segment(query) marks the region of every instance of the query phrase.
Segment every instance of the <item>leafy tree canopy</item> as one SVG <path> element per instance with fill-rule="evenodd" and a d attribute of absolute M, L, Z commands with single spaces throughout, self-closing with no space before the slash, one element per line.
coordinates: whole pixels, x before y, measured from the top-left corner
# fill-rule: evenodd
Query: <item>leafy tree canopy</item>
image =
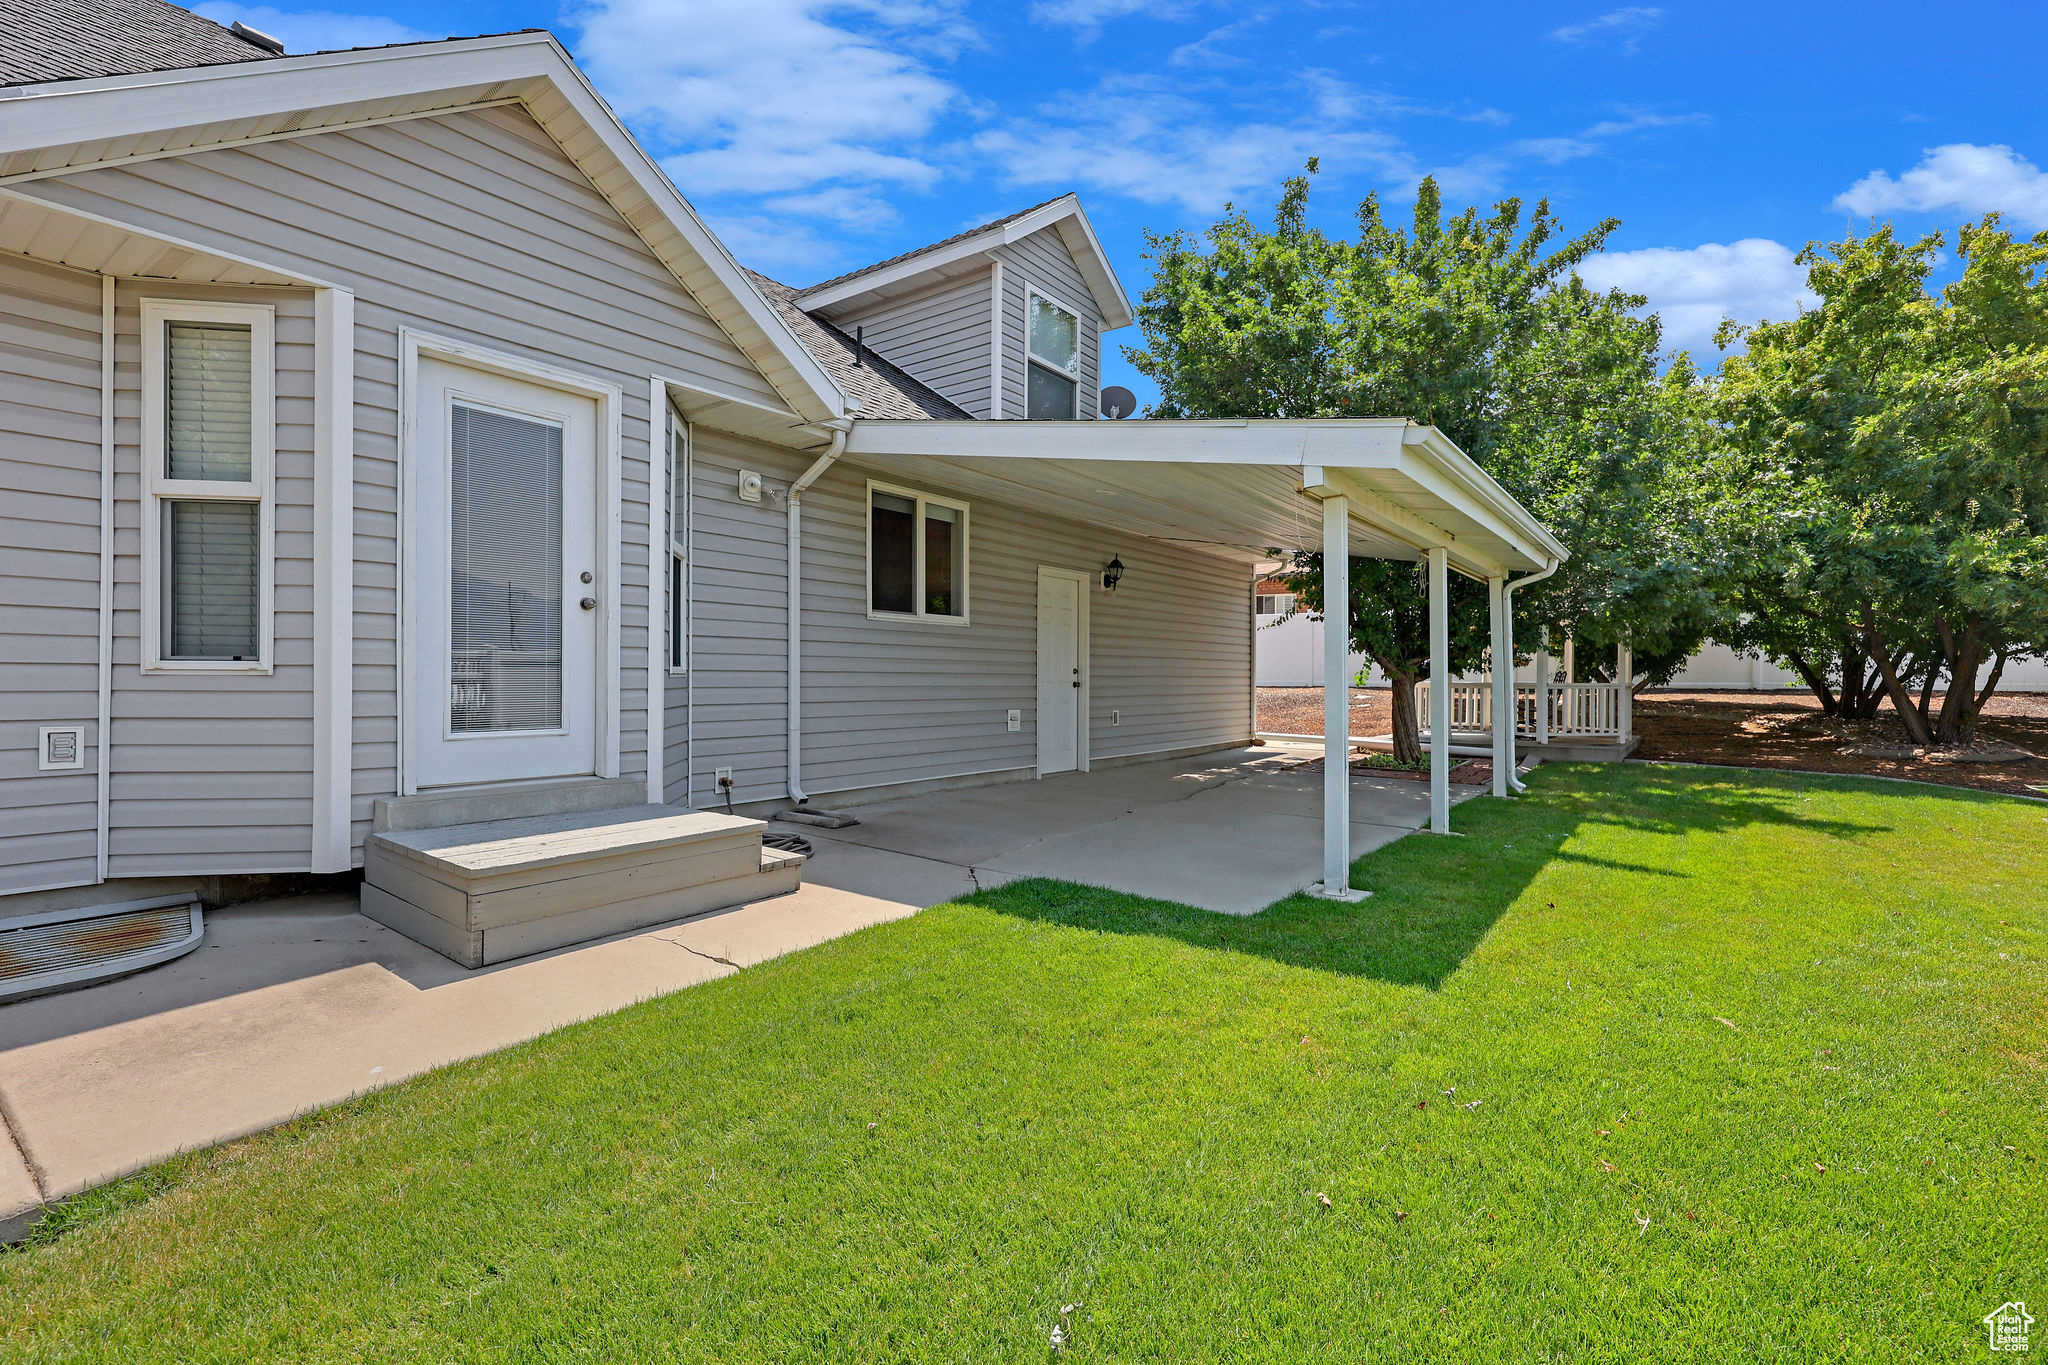
<path fill-rule="evenodd" d="M 1335 239 L 1307 222 L 1310 174 L 1288 181 L 1269 227 L 1232 208 L 1199 238 L 1178 232 L 1148 237 L 1155 274 L 1138 310 L 1147 343 L 1125 354 L 1161 391 L 1151 415 L 1173 418 L 1403 416 L 1438 427 L 1556 533 L 1574 553 L 1562 571 L 1517 602 L 1521 624 L 1567 626 L 1588 646 L 1629 643 L 1646 659 L 1674 665 L 1697 645 L 1716 608 L 1702 585 L 1667 451 L 1683 444 L 1699 411 L 1689 366 L 1673 381 L 1658 377 L 1659 327 L 1640 296 L 1590 290 L 1573 272 L 1616 228 L 1614 219 L 1566 239 L 1546 202 L 1526 214 L 1519 199 L 1446 216 L 1437 184 L 1423 180 L 1406 227 L 1389 222 L 1376 195 L 1359 205 L 1355 240 Z M 1419 570 L 1406 563 L 1359 560 L 1352 565 L 1351 640 L 1394 682 L 1397 753 L 1417 755 L 1411 685 L 1428 671 L 1426 603 Z M 1453 671 L 1479 667 L 1488 641 L 1484 585 L 1455 580 L 1450 598 Z M 1291 582 L 1307 610 L 1322 610 L 1319 554 L 1296 553 Z"/>

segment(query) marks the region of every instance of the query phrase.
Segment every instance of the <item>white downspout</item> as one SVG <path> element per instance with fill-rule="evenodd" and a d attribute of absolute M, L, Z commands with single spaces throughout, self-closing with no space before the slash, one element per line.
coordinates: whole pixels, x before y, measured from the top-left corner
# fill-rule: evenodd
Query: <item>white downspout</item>
<path fill-rule="evenodd" d="M 1503 584 L 1503 598 L 1506 636 L 1508 652 L 1508 675 L 1510 679 L 1511 711 L 1509 753 L 1511 761 L 1508 766 L 1507 777 L 1510 788 L 1518 794 L 1527 790 L 1515 771 L 1512 711 L 1513 643 L 1513 595 L 1516 590 L 1547 578 L 1554 574 L 1563 561 L 1554 561 L 1539 572 Z M 1539 682 L 1538 701 L 1539 719 L 1547 705 L 1543 686 Z"/>
<path fill-rule="evenodd" d="M 790 799 L 801 807 L 809 801 L 801 780 L 801 510 L 803 494 L 843 453 L 853 420 L 850 415 L 821 423 L 834 432 L 829 448 L 789 487 L 787 513 L 787 593 L 787 790 Z"/>

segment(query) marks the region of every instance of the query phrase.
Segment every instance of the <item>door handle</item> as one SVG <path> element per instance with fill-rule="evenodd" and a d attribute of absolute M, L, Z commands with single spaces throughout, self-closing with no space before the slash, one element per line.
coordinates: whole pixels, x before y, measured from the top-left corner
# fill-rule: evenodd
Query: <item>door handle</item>
<path fill-rule="evenodd" d="M 596 599 L 586 596 L 581 598 L 579 604 L 581 608 L 586 611 L 594 610 L 597 604 Z"/>

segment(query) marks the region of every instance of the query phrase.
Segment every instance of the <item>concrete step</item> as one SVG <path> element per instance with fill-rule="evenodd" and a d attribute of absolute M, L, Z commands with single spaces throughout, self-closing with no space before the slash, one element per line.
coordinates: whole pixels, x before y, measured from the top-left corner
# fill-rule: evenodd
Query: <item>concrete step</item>
<path fill-rule="evenodd" d="M 802 856 L 762 848 L 763 822 L 711 812 L 687 812 L 664 806 L 641 805 L 373 834 L 366 844 L 362 912 L 471 968 L 791 891 L 799 884 Z"/>

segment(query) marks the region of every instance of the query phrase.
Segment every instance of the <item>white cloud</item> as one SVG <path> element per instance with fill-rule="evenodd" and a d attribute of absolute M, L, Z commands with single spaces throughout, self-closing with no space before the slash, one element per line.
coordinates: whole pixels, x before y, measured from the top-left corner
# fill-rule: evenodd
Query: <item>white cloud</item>
<path fill-rule="evenodd" d="M 1549 37 L 1560 42 L 1580 44 L 1611 41 L 1618 41 L 1625 53 L 1635 53 L 1641 35 L 1657 25 L 1663 17 L 1663 9 L 1654 7 L 1628 6 L 1608 12 L 1581 24 L 1563 26 L 1550 32 Z"/>
<path fill-rule="evenodd" d="M 1413 178 L 1417 173 L 1392 134 L 1359 125 L 1361 115 L 1379 108 L 1377 98 L 1343 85 L 1322 72 L 1302 72 L 1284 88 L 1273 88 L 1269 105 L 1246 107 L 1198 98 L 1186 84 L 1141 77 L 1115 77 L 1083 95 L 1062 98 L 1033 118 L 1011 119 L 970 139 L 973 152 L 999 166 L 1012 182 L 1027 185 L 1083 185 L 1151 203 L 1177 203 L 1195 215 L 1214 214 L 1224 203 L 1270 188 L 1317 156 L 1331 175 L 1365 172 L 1376 177 Z"/>
<path fill-rule="evenodd" d="M 706 221 L 738 261 L 764 273 L 800 285 L 832 276 L 847 264 L 840 242 L 827 240 L 808 227 L 785 218 L 745 213 L 732 215 L 711 215 Z"/>
<path fill-rule="evenodd" d="M 1833 208 L 1868 217 L 1899 210 L 1926 212 L 1958 210 L 1973 217 L 1998 210 L 2031 230 L 2048 226 L 2048 175 L 2008 145 L 1955 143 L 1925 150 L 1921 163 L 1894 179 L 1882 170 L 1872 171 L 1834 199 Z"/>
<path fill-rule="evenodd" d="M 955 8 L 942 0 L 701 0 L 682 6 L 666 0 L 593 0 L 564 15 L 580 32 L 575 53 L 614 107 L 663 152 L 663 165 L 687 194 L 796 192 L 830 184 L 927 186 L 939 176 L 919 146 L 941 116 L 965 98 L 916 51 L 945 56 L 974 38 Z"/>
<path fill-rule="evenodd" d="M 228 27 L 238 21 L 280 40 L 289 52 L 295 54 L 431 40 L 447 35 L 441 32 L 419 30 L 388 16 L 337 12 L 325 10 L 282 10 L 268 5 L 248 6 L 216 2 L 193 5 L 194 12 Z"/>
<path fill-rule="evenodd" d="M 871 190 L 847 186 L 833 186 L 813 192 L 778 196 L 767 199 L 764 206 L 773 211 L 805 217 L 826 219 L 853 230 L 872 231 L 893 224 L 900 216 L 894 206 Z"/>
<path fill-rule="evenodd" d="M 1593 289 L 1619 289 L 1647 296 L 1650 308 L 1662 316 L 1666 346 L 1688 348 L 1705 361 L 1715 356 L 1711 336 L 1725 317 L 1747 324 L 1764 318 L 1783 319 L 1818 300 L 1806 288 L 1805 270 L 1795 260 L 1795 251 L 1771 239 L 1749 238 L 1726 244 L 1707 243 L 1691 249 L 1655 248 L 1598 254 L 1583 263 L 1578 274 Z"/>
<path fill-rule="evenodd" d="M 1137 16 L 1167 20 L 1183 18 L 1192 6 L 1184 0 L 1036 0 L 1030 11 L 1031 17 L 1041 22 L 1064 24 L 1078 28 L 1091 37 L 1104 24 L 1112 20 Z"/>

